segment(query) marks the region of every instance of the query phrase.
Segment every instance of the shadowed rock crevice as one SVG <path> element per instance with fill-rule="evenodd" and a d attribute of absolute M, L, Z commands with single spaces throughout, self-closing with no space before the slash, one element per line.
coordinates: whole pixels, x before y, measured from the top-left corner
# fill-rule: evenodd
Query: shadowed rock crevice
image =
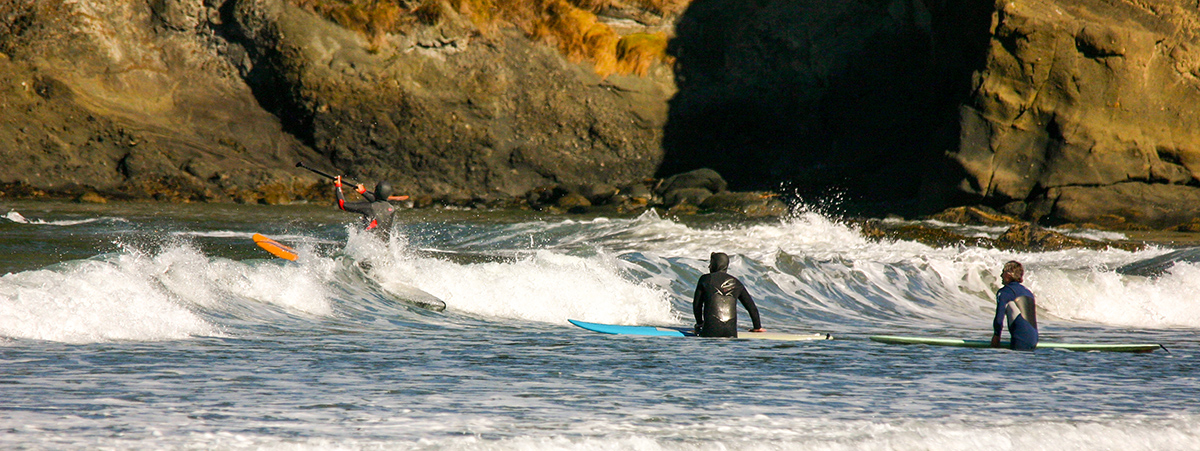
<path fill-rule="evenodd" d="M 274 41 L 278 36 L 257 36 L 239 23 L 235 9 L 236 1 L 227 1 L 218 9 L 223 23 L 215 28 L 241 51 L 229 56 L 231 63 L 238 66 L 244 81 L 262 108 L 279 118 L 284 130 L 308 146 L 314 147 L 312 116 L 306 109 L 298 91 L 298 80 L 287 78 L 296 71 L 288 65 L 288 58 L 283 54 L 288 50 Z M 266 33 L 278 33 L 275 28 Z"/>
<path fill-rule="evenodd" d="M 993 10 L 990 1 L 946 2 L 927 9 L 919 2 L 743 2 L 727 0 L 702 0 L 694 2 L 681 18 L 670 51 L 676 58 L 677 93 L 664 134 L 664 160 L 659 175 L 708 166 L 724 174 L 733 185 L 775 190 L 783 182 L 805 196 L 829 191 L 832 186 L 863 202 L 883 202 L 912 211 L 923 194 L 947 198 L 944 188 L 951 167 L 941 156 L 958 141 L 958 108 L 970 95 L 972 74 L 983 68 Z"/>

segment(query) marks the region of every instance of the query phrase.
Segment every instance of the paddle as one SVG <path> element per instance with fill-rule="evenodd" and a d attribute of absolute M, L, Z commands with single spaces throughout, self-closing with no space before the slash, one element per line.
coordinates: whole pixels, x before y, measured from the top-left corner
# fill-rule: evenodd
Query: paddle
<path fill-rule="evenodd" d="M 305 163 L 301 161 L 296 163 L 296 167 L 300 167 L 308 170 L 332 180 L 336 180 L 336 177 L 320 170 L 311 167 L 304 164 Z M 361 184 L 360 183 L 345 177 L 341 179 L 346 183 L 353 186 Z"/>
<path fill-rule="evenodd" d="M 332 180 L 336 180 L 336 177 L 320 170 L 305 165 L 303 161 L 298 161 L 295 167 L 300 167 L 308 170 Z M 390 196 L 386 199 L 389 201 L 401 201 L 409 199 L 409 196 L 405 195 L 399 196 Z M 362 184 L 342 176 L 342 181 L 352 186 L 357 186 Z"/>

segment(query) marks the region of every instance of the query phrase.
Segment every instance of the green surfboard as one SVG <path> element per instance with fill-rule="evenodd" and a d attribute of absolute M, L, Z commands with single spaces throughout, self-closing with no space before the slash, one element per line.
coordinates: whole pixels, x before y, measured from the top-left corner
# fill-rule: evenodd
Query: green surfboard
<path fill-rule="evenodd" d="M 1158 349 L 1166 349 L 1160 344 L 1137 343 L 1125 344 L 1097 344 L 1075 343 L 1059 343 L 1039 341 L 1037 349 L 1062 349 L 1074 351 L 1094 351 L 1144 353 L 1152 352 Z M 873 341 L 891 344 L 921 344 L 926 345 L 977 348 L 990 348 L 990 341 L 980 340 L 972 340 L 920 337 L 877 335 L 869 337 Z M 1011 344 L 1007 341 L 1001 341 L 1000 346 L 1005 349 Z"/>

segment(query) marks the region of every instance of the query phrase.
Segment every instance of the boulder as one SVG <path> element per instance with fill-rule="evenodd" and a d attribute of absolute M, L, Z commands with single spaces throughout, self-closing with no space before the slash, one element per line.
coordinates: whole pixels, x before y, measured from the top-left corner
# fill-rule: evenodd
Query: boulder
<path fill-rule="evenodd" d="M 606 204 L 620 192 L 618 188 L 612 185 L 604 183 L 595 183 L 593 184 L 585 184 L 579 187 L 578 191 L 580 195 L 584 196 L 591 204 L 600 205 Z"/>
<path fill-rule="evenodd" d="M 668 191 L 663 195 L 663 202 L 665 206 L 672 207 L 684 204 L 688 204 L 694 206 L 698 206 L 711 196 L 712 192 L 707 189 L 691 187 L 692 188 L 681 188 Z"/>
<path fill-rule="evenodd" d="M 1146 228 L 1168 229 L 1192 222 L 1200 216 L 1200 187 L 1129 182 L 1097 187 L 1090 186 L 1054 188 L 1046 196 L 1053 200 L 1056 216 L 1062 220 L 1079 223 L 1091 223 L 1113 229 Z"/>
<path fill-rule="evenodd" d="M 931 219 L 952 223 L 970 225 L 984 225 L 988 226 L 1020 224 L 1024 222 L 1015 217 L 1003 214 L 985 206 L 968 206 L 964 207 L 954 207 L 928 217 Z"/>
<path fill-rule="evenodd" d="M 584 213 L 592 204 L 587 198 L 576 192 L 568 192 L 555 202 L 555 206 L 572 213 Z"/>
<path fill-rule="evenodd" d="M 1031 251 L 1053 251 L 1076 248 L 1085 248 L 1099 250 L 1110 248 L 1128 247 L 1129 243 L 1118 244 L 1074 238 L 1031 224 L 1019 224 L 1011 227 L 992 242 L 997 249 Z"/>
<path fill-rule="evenodd" d="M 645 202 L 648 202 L 654 198 L 652 191 L 643 183 L 633 183 L 635 184 L 624 185 L 620 188 L 620 192 L 619 194 L 631 199 L 640 199 Z"/>
<path fill-rule="evenodd" d="M 1051 251 L 1078 248 L 1100 250 L 1113 248 L 1129 251 L 1142 250 L 1146 247 L 1144 243 L 1127 241 L 1100 241 L 1074 238 L 1028 223 L 1014 225 L 995 238 L 968 236 L 946 229 L 925 224 L 901 221 L 883 221 L 876 219 L 850 221 L 858 226 L 864 236 L 871 239 L 907 240 L 914 241 L 937 247 L 958 247 L 967 246 L 984 247 L 1015 251 Z"/>
<path fill-rule="evenodd" d="M 108 203 L 107 199 L 97 193 L 89 191 L 90 192 L 86 192 L 75 199 L 76 202 L 80 203 L 103 204 Z"/>
<path fill-rule="evenodd" d="M 788 207 L 772 193 L 758 192 L 732 192 L 717 193 L 704 199 L 698 206 L 703 209 L 739 213 L 751 217 L 780 216 L 788 212 Z"/>
<path fill-rule="evenodd" d="M 711 194 L 725 191 L 728 185 L 721 175 L 712 169 L 702 168 L 670 176 L 660 181 L 655 190 L 658 194 L 663 196 L 672 191 L 688 189 L 702 189 L 706 190 Z"/>

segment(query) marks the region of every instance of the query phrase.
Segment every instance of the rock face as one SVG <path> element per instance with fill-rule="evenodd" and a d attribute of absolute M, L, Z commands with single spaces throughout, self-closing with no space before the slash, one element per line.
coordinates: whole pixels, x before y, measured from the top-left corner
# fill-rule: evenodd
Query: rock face
<path fill-rule="evenodd" d="M 696 0 L 679 21 L 671 50 L 677 58 L 679 88 L 666 129 L 663 174 L 705 166 L 718 170 L 736 186 L 790 182 L 804 194 L 839 186 L 853 196 L 886 201 L 893 208 L 930 212 L 953 204 L 983 203 L 1030 218 L 1115 224 L 1134 223 L 1165 227 L 1200 215 L 1200 108 L 1200 11 L 1193 2 L 1180 0 L 830 1 L 747 2 L 732 0 Z"/>
<path fill-rule="evenodd" d="M 0 154 L 0 187 L 18 185 L 57 192 L 96 191 L 112 197 L 180 200 L 272 202 L 329 195 L 317 176 L 294 167 L 297 160 L 366 180 L 392 179 L 397 189 L 439 195 L 516 195 L 549 182 L 622 184 L 650 177 L 659 163 L 661 131 L 673 85 L 669 68 L 659 63 L 645 76 L 596 76 L 587 65 L 569 62 L 555 50 L 506 28 L 484 35 L 450 9 L 437 24 L 417 27 L 407 35 L 387 35 L 383 46 L 372 46 L 364 37 L 281 0 L 49 0 L 45 2 L 0 2 L 0 134 L 6 138 Z"/>
<path fill-rule="evenodd" d="M 100 191 L 109 196 L 184 201 L 263 201 L 274 193 L 273 203 L 299 196 L 312 182 L 287 169 L 299 158 L 316 158 L 315 154 L 282 130 L 278 119 L 262 109 L 224 53 L 239 54 L 201 24 L 219 13 L 200 2 L 115 0 L 70 2 L 4 2 L 0 8 L 0 103 L 0 136 L 4 137 L 0 159 L 0 182 L 26 184 L 50 191 Z"/>
<path fill-rule="evenodd" d="M 1022 212 L 1029 216 L 1049 214 L 1067 221 L 1123 222 L 1168 226 L 1200 215 L 1200 108 L 1200 39 L 1200 11 L 1193 2 L 1065 2 L 1023 1 L 998 3 L 988 57 L 972 96 L 962 107 L 960 145 L 952 157 L 965 171 L 964 190 L 999 203 L 1006 200 L 1030 205 Z"/>
<path fill-rule="evenodd" d="M 654 23 L 675 23 L 674 30 L 651 29 L 639 20 L 649 12 L 609 3 L 626 32 L 674 32 L 668 50 L 675 63 L 642 66 L 645 76 L 597 75 L 593 69 L 511 27 L 482 27 L 461 12 L 462 2 L 396 2 L 413 14 L 435 5 L 440 12 L 401 31 L 365 37 L 284 0 L 0 0 L 0 197 L 52 191 L 89 199 L 152 198 L 170 201 L 285 202 L 329 197 L 328 185 L 315 175 L 293 167 L 298 160 L 366 181 L 385 179 L 417 198 L 495 204 L 558 192 L 547 187 L 591 187 L 560 208 L 584 209 L 583 202 L 650 202 L 615 188 L 646 189 L 645 181 L 708 167 L 723 175 L 729 186 L 675 189 L 667 204 L 726 209 L 760 199 L 778 209 L 770 196 L 739 198 L 722 191 L 793 189 L 802 196 L 839 190 L 848 199 L 876 202 L 873 214 L 935 212 L 954 205 L 977 204 L 1043 223 L 1086 222 L 1117 226 L 1179 227 L 1200 216 L 1200 14 L 1194 0 L 694 0 L 681 14 L 658 12 Z M 605 2 L 570 0 L 571 5 L 599 5 Z"/>
<path fill-rule="evenodd" d="M 363 37 L 280 0 L 241 0 L 231 10 L 239 42 L 249 49 L 251 62 L 263 75 L 248 77 L 259 98 L 273 99 L 268 106 L 300 137 L 338 167 L 367 179 L 393 179 L 398 189 L 441 194 L 462 189 L 474 193 L 500 192 L 514 197 L 546 183 L 628 183 L 651 175 L 661 160 L 659 145 L 666 101 L 674 91 L 669 71 L 661 64 L 646 77 L 612 75 L 602 80 L 585 65 L 568 62 L 555 48 L 533 42 L 510 28 L 483 35 L 450 8 L 438 24 L 403 35 L 387 35 L 386 44 L 373 52 Z"/>

